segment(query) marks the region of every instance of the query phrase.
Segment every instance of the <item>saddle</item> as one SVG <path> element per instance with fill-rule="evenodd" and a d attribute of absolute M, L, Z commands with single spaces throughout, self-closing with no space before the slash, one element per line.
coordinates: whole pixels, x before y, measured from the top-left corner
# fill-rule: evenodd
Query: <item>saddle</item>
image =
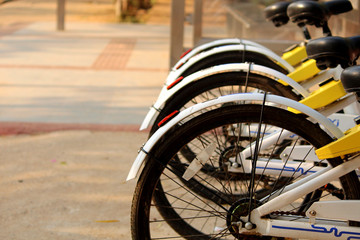
<path fill-rule="evenodd" d="M 332 68 L 336 67 L 339 64 L 344 68 L 354 65 L 360 53 L 360 36 L 355 36 L 353 37 L 344 38 L 342 37 L 325 37 L 309 41 L 306 47 L 306 50 L 309 58 L 315 59 L 317 63 L 317 67 L 322 70 L 323 70 L 329 67 Z"/>
<path fill-rule="evenodd" d="M 289 20 L 289 18 L 287 14 L 287 9 L 291 2 L 278 2 L 269 6 L 264 9 L 265 17 L 268 21 L 272 21 L 274 23 L 275 27 L 279 27 L 285 25 Z"/>
<path fill-rule="evenodd" d="M 317 27 L 323 27 L 327 22 L 331 16 L 347 12 L 353 10 L 352 5 L 350 1 L 346 0 L 335 0 L 326 2 L 304 1 L 300 1 L 294 2 L 289 5 L 287 9 L 287 14 L 291 21 L 298 24 L 299 26 L 310 25 L 314 25 Z"/>
<path fill-rule="evenodd" d="M 341 75 L 341 79 L 344 89 L 348 92 L 356 92 L 359 97 L 360 89 L 360 66 L 353 66 L 348 68 L 347 68 L 343 71 Z"/>
<path fill-rule="evenodd" d="M 317 27 L 321 27 L 327 22 L 331 15 L 335 15 L 347 12 L 353 10 L 352 5 L 350 1 L 346 0 L 335 0 L 327 2 L 318 2 L 309 0 L 307 1 L 302 1 L 288 2 L 284 1 L 275 3 L 269 6 L 264 9 L 265 17 L 268 21 L 272 21 L 277 28 L 284 25 L 291 19 L 292 22 L 296 23 L 300 26 L 309 25 L 314 25 Z"/>

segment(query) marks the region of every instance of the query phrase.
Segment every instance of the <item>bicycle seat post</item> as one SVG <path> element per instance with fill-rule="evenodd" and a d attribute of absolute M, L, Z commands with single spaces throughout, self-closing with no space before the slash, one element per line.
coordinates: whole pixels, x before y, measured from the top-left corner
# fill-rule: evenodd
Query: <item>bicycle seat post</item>
<path fill-rule="evenodd" d="M 303 34 L 306 40 L 310 40 L 311 38 L 310 32 L 309 31 L 306 25 L 304 23 L 301 27 L 299 24 L 299 28 L 300 26 L 303 32 Z"/>
<path fill-rule="evenodd" d="M 326 36 L 332 36 L 331 30 L 330 29 L 328 25 L 328 24 L 327 20 L 326 22 L 324 22 L 322 27 L 323 29 L 323 35 Z"/>

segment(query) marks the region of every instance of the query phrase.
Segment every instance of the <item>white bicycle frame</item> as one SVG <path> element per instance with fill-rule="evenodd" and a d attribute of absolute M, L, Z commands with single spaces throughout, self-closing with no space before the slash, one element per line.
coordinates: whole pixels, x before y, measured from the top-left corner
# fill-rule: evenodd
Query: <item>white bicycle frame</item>
<path fill-rule="evenodd" d="M 346 221 L 360 221 L 360 200 L 354 200 L 322 201 L 316 202 L 305 212 L 308 218 L 303 221 L 289 221 L 282 219 L 267 219 L 261 218 L 293 202 L 302 196 L 314 191 L 319 188 L 332 181 L 336 181 L 340 177 L 356 169 L 360 166 L 360 156 L 334 168 L 327 167 L 288 186 L 282 191 L 281 195 L 276 195 L 269 201 L 259 207 L 254 209 L 251 213 L 250 222 L 256 225 L 256 229 L 250 230 L 242 229 L 241 233 L 256 231 L 258 234 L 291 238 L 318 239 L 360 239 L 360 228 L 348 226 Z"/>
<path fill-rule="evenodd" d="M 281 159 L 258 159 L 255 171 L 256 174 L 274 175 L 278 175 L 281 170 L 283 177 L 302 177 L 320 171 L 323 167 L 314 166 L 314 162 L 320 162 L 315 153 L 315 149 L 308 145 L 300 145 L 296 146 L 287 146 L 280 154 Z M 228 171 L 231 172 L 245 173 L 249 174 L 252 172 L 251 157 L 254 153 L 255 147 L 255 143 L 252 143 L 241 151 L 240 156 L 229 158 L 229 164 Z M 286 139 L 293 139 L 299 137 L 286 130 L 279 131 L 276 127 L 271 127 L 273 128 L 260 130 L 261 134 L 265 136 L 261 141 L 260 150 L 265 149 L 270 146 L 275 142 L 280 142 Z M 242 126 L 244 127 L 239 131 L 245 136 L 251 136 L 256 137 L 258 126 L 257 124 Z M 206 154 L 202 153 L 198 154 L 199 155 L 205 156 L 206 159 L 199 159 L 199 157 L 195 158 L 193 161 L 198 159 L 203 165 L 212 156 L 215 149 L 211 152 L 209 148 L 205 148 Z M 199 164 L 195 162 L 190 164 L 187 171 L 192 173 L 186 173 L 187 179 L 189 179 L 195 175 L 200 169 L 194 170 L 195 166 Z M 342 126 L 343 131 L 355 126 L 354 118 L 359 115 L 350 115 L 345 122 L 351 119 L 353 122 L 345 124 L 347 126 Z M 303 162 L 299 167 L 299 161 Z M 235 126 L 238 128 L 241 126 Z"/>
<path fill-rule="evenodd" d="M 297 146 L 288 146 L 280 153 L 281 159 L 258 159 L 255 174 L 278 175 L 281 170 L 283 177 L 302 177 L 316 172 L 324 168 L 314 166 L 314 162 L 318 162 L 320 161 L 316 155 L 315 150 L 311 146 L 303 145 Z M 250 174 L 252 172 L 251 157 L 254 153 L 255 149 L 255 143 L 250 144 L 242 150 L 238 157 L 230 158 L 228 164 L 228 172 L 246 173 Z M 297 136 L 286 130 L 280 131 L 275 127 L 271 127 L 273 128 L 261 129 L 260 132 L 264 136 L 261 142 L 260 150 L 266 149 L 275 142 L 281 142 L 286 139 L 295 139 Z M 205 148 L 193 161 L 189 166 L 184 174 L 184 178 L 188 180 L 194 176 L 200 170 L 199 166 L 209 160 L 216 148 Z M 360 113 L 359 110 L 356 115 L 342 114 L 337 114 L 337 113 L 330 115 L 328 119 L 337 125 L 341 131 L 345 131 L 354 126 L 355 126 L 354 118 L 356 118 Z M 242 133 L 245 136 L 251 136 L 256 137 L 258 127 L 257 123 L 252 125 L 243 125 L 241 130 L 238 125 L 234 127 L 238 130 L 235 135 Z M 337 102 L 337 106 L 330 106 L 331 111 L 328 109 L 322 113 L 325 117 L 327 113 L 338 111 L 343 105 Z M 348 94 L 344 101 L 346 102 L 351 100 L 356 102 L 356 98 L 353 94 Z M 299 165 L 299 161 L 302 161 L 301 168 Z M 216 143 L 211 143 L 208 145 L 215 144 Z M 232 134 L 230 131 L 228 134 Z"/>
<path fill-rule="evenodd" d="M 136 177 L 140 169 L 144 162 L 146 157 L 146 153 L 150 152 L 157 142 L 169 129 L 182 121 L 187 118 L 191 117 L 192 115 L 210 108 L 222 105 L 227 103 L 243 101 L 262 101 L 264 97 L 264 94 L 254 93 L 245 93 L 243 94 L 236 94 L 225 96 L 219 97 L 219 98 L 195 105 L 180 112 L 177 116 L 172 119 L 166 124 L 157 130 L 148 140 L 139 153 L 132 166 L 128 175 L 127 180 L 130 180 Z M 330 120 L 320 113 L 300 103 L 290 99 L 279 96 L 272 95 L 268 95 L 266 99 L 267 103 L 289 107 L 297 110 L 303 113 L 316 122 L 318 122 L 331 136 L 335 138 L 339 138 L 344 135 L 342 131 Z"/>

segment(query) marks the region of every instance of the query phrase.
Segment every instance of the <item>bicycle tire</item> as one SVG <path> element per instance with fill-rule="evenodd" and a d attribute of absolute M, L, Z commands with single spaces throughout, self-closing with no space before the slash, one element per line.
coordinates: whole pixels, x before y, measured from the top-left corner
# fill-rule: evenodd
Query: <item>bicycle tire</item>
<path fill-rule="evenodd" d="M 278 71 L 284 74 L 290 73 L 280 65 L 275 62 L 268 57 L 260 53 L 243 51 L 229 51 L 215 54 L 207 57 L 197 62 L 192 65 L 182 73 L 182 76 L 185 77 L 200 70 L 208 68 L 213 66 L 232 63 L 242 63 L 249 62 L 268 67 Z"/>
<path fill-rule="evenodd" d="M 247 83 L 248 92 L 254 89 L 258 89 L 265 92 L 269 92 L 273 94 L 286 97 L 297 101 L 300 100 L 300 96 L 293 91 L 291 87 L 282 84 L 274 80 L 264 76 L 252 73 L 240 72 L 228 72 L 209 76 L 188 85 L 175 94 L 169 99 L 166 102 L 160 113 L 156 118 L 150 130 L 150 136 L 159 128 L 158 123 L 164 118 L 176 110 L 181 110 L 197 103 L 213 99 L 220 96 L 243 92 Z"/>
<path fill-rule="evenodd" d="M 226 226 L 224 214 L 228 213 L 230 206 L 236 203 L 236 198 L 233 203 L 223 204 L 219 206 L 227 209 L 227 212 L 221 211 L 217 212 L 215 207 L 219 207 L 218 203 L 213 203 L 208 199 L 200 201 L 201 197 L 185 186 L 182 181 L 175 178 L 169 178 L 167 182 L 160 178 L 172 173 L 167 170 L 176 171 L 169 164 L 170 160 L 180 151 L 181 147 L 198 138 L 216 130 L 221 127 L 238 123 L 258 123 L 261 109 L 260 105 L 235 105 L 212 110 L 189 121 L 180 126 L 176 126 L 162 138 L 148 155 L 146 164 L 138 181 L 134 194 L 131 217 L 131 229 L 133 239 L 151 239 L 152 235 L 160 232 L 164 238 L 179 237 L 187 239 L 209 239 L 213 237 L 217 239 L 238 239 L 228 226 L 222 229 L 222 235 L 212 236 L 211 229 L 216 230 L 218 226 Z M 269 106 L 264 106 L 263 117 L 264 124 L 268 124 L 288 130 L 305 140 L 316 148 L 323 146 L 332 141 L 331 137 L 316 124 L 312 123 L 302 116 L 291 113 L 285 110 Z M 342 190 L 347 199 L 360 199 L 360 189 L 359 180 L 354 171 L 340 178 Z M 185 195 L 180 195 L 183 189 L 188 192 L 189 196 L 194 196 L 194 202 L 189 201 L 185 203 L 190 209 L 176 207 L 177 201 L 185 201 Z M 172 182 L 176 182 L 177 188 L 170 192 L 165 192 L 163 187 Z M 332 166 L 336 166 L 344 161 L 339 158 L 327 160 Z M 155 208 L 165 208 L 167 216 L 160 216 Z M 218 223 L 210 217 L 197 226 L 195 222 L 204 219 L 208 215 L 216 219 Z M 205 226 L 209 228 L 211 232 L 202 232 L 201 227 Z M 258 238 L 260 236 L 242 236 L 246 239 Z M 206 211 L 206 204 L 212 205 L 210 210 Z M 188 211 L 199 214 L 192 216 Z M 172 198 L 172 194 L 177 194 L 176 199 Z M 155 212 L 155 218 L 149 216 Z M 215 223 L 214 226 L 209 227 L 210 223 Z M 154 230 L 151 225 L 156 225 Z"/>

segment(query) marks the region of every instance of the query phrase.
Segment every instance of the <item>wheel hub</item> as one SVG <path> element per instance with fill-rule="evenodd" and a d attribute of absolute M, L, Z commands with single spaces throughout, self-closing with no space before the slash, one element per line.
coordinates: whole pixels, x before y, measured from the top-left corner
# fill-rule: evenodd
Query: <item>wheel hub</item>
<path fill-rule="evenodd" d="M 219 172 L 217 177 L 228 179 L 230 175 L 232 180 L 244 180 L 244 176 L 246 176 L 247 175 L 231 172 L 227 169 L 235 164 L 235 163 L 230 160 L 231 158 L 235 158 L 244 148 L 240 146 L 236 146 L 232 145 L 223 150 L 220 155 L 219 162 L 220 171 Z M 237 163 L 238 167 L 240 167 L 239 163 L 238 165 Z"/>
<path fill-rule="evenodd" d="M 245 198 L 233 203 L 228 212 L 227 217 L 227 224 L 228 228 L 232 235 L 238 239 L 257 239 L 260 237 L 258 236 L 246 234 L 242 234 L 241 235 L 240 230 L 244 228 L 250 224 L 252 224 L 244 221 L 240 218 L 248 216 L 250 203 L 250 199 L 246 198 Z M 259 206 L 261 202 L 252 199 L 251 204 L 251 210 Z"/>

